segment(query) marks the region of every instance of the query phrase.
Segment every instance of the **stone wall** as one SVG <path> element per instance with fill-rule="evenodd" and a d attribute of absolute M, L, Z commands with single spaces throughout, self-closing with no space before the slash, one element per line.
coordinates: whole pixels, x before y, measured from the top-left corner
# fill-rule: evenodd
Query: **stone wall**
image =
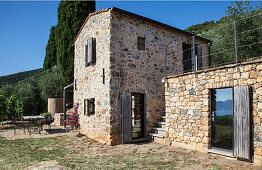
<path fill-rule="evenodd" d="M 85 134 L 95 140 L 104 143 L 111 144 L 110 131 L 110 93 L 109 95 L 110 87 L 110 81 L 111 75 L 109 70 L 110 63 L 109 59 L 110 51 L 110 15 L 109 11 L 105 11 L 94 15 L 89 17 L 77 39 L 75 42 L 74 74 L 76 80 L 76 89 L 74 92 L 74 102 L 79 102 L 80 125 L 80 129 L 81 133 Z M 95 65 L 86 67 L 85 64 L 85 45 L 87 44 L 87 40 L 92 37 L 96 39 L 96 61 Z M 84 115 L 84 99 L 88 99 L 91 98 L 95 98 L 95 115 Z M 103 67 L 105 70 L 105 84 L 103 84 L 103 80 L 102 76 L 103 72 Z"/>
<path fill-rule="evenodd" d="M 235 65 L 227 66 L 198 72 L 195 74 L 191 73 L 187 74 L 168 77 L 165 81 L 165 86 L 166 94 L 165 92 L 166 108 L 166 120 L 167 124 L 166 128 L 167 134 L 166 138 L 171 145 L 178 146 L 205 151 L 211 146 L 211 133 L 210 110 L 210 89 L 230 87 L 241 85 L 250 85 L 253 91 L 251 103 L 252 103 L 253 137 L 254 159 L 255 163 L 262 166 L 262 60 L 253 62 L 245 63 L 239 66 L 239 71 L 236 70 Z"/>
<path fill-rule="evenodd" d="M 189 37 L 172 30 L 168 30 L 164 28 L 137 18 L 124 14 L 113 11 L 111 11 L 111 24 L 110 62 L 110 66 L 112 77 L 110 93 L 111 97 L 111 107 L 112 111 L 111 116 L 111 134 L 117 143 L 119 142 L 120 132 L 120 111 L 119 90 L 146 94 L 145 95 L 146 135 L 150 132 L 152 127 L 159 117 L 164 114 L 165 106 L 165 102 L 164 98 L 165 90 L 164 84 L 162 81 L 166 74 L 175 73 L 183 71 L 183 65 L 182 42 Z M 138 36 L 145 37 L 145 50 L 139 50 L 137 47 L 137 42 Z M 208 45 L 203 45 L 202 55 L 208 55 Z M 203 60 L 203 65 L 207 67 L 208 61 L 206 56 Z M 196 44 L 205 44 L 206 42 L 196 39 Z M 188 44 L 193 43 L 189 41 Z"/>
<path fill-rule="evenodd" d="M 64 126 L 64 113 L 55 113 L 54 116 L 54 123 L 53 121 L 52 125 L 57 126 Z"/>

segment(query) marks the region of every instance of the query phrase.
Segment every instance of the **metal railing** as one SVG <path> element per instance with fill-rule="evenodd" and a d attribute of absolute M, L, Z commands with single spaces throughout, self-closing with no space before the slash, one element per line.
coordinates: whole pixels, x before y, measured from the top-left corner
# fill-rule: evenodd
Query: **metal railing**
<path fill-rule="evenodd" d="M 202 70 L 226 65 L 231 64 L 236 64 L 237 69 L 240 63 L 258 59 L 262 58 L 262 12 L 252 16 L 245 17 L 226 23 L 224 23 L 219 27 L 201 34 L 200 36 L 204 37 L 211 40 L 212 42 L 204 44 L 196 45 L 195 41 L 196 37 L 192 32 L 192 36 L 182 41 L 173 45 L 180 45 L 184 43 L 190 44 L 192 48 L 190 48 L 173 53 L 177 56 L 183 56 L 183 61 L 178 61 L 182 63 L 184 68 L 183 70 L 173 72 L 167 74 L 181 74 L 187 72 L 197 72 L 199 67 Z M 205 47 L 203 46 L 210 47 L 208 54 L 200 55 L 196 53 L 196 47 L 199 48 Z M 187 54 L 190 49 L 191 55 L 190 59 L 184 59 L 184 56 L 187 51 Z M 188 69 L 189 70 L 185 70 L 185 65 L 189 63 L 193 66 Z M 201 67 L 199 62 L 197 61 L 207 61 Z M 173 66 L 166 62 L 166 68 L 169 68 Z"/>

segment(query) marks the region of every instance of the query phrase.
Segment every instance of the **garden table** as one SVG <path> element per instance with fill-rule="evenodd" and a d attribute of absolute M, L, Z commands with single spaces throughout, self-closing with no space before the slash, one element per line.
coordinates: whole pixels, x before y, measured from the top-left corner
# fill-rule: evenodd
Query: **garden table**
<path fill-rule="evenodd" d="M 38 116 L 23 116 L 22 119 L 23 121 L 27 121 L 28 122 L 26 127 L 30 135 L 31 135 L 32 129 L 34 132 L 38 132 L 40 134 L 43 129 L 42 128 L 44 120 L 45 122 L 45 117 L 40 115 L 36 115 Z"/>

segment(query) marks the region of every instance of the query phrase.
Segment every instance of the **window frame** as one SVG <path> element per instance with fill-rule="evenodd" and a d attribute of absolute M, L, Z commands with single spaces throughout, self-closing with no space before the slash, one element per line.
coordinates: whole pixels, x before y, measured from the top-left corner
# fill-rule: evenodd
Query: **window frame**
<path fill-rule="evenodd" d="M 89 99 L 84 99 L 84 115 L 89 115 L 87 116 L 91 115 L 94 115 L 95 113 L 95 98 L 91 98 Z"/>
<path fill-rule="evenodd" d="M 137 41 L 137 46 L 139 50 L 145 50 L 145 41 L 146 43 L 145 37 L 141 36 L 138 36 Z"/>

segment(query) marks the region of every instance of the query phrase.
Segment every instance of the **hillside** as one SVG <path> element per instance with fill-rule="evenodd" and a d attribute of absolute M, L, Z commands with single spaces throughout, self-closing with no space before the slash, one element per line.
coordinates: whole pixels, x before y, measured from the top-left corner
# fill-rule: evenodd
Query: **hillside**
<path fill-rule="evenodd" d="M 9 75 L 3 76 L 0 77 L 0 87 L 2 87 L 2 86 L 7 84 L 12 85 L 18 83 L 18 82 L 23 80 L 34 76 L 35 77 L 39 77 L 42 73 L 43 69 L 41 68 L 37 69 L 28 71 L 21 72 Z"/>

